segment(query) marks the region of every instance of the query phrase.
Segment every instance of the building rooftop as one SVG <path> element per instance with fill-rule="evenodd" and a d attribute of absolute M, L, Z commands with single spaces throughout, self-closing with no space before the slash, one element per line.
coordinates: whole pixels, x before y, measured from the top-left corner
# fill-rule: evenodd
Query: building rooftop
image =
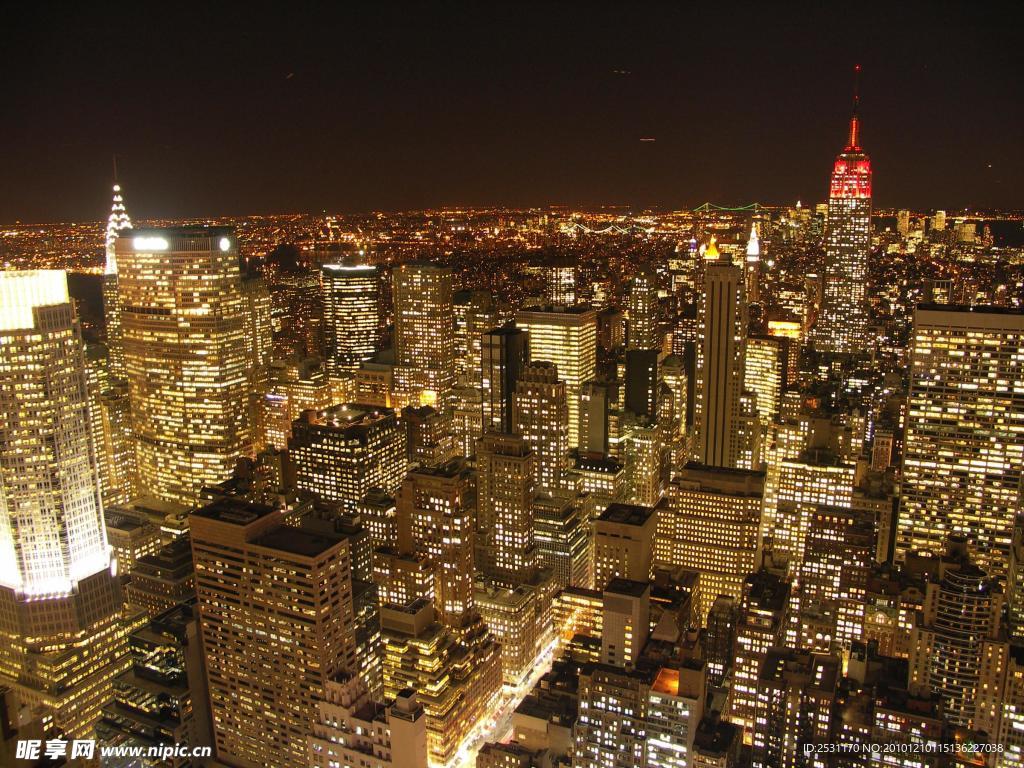
<path fill-rule="evenodd" d="M 599 521 L 616 523 L 640 527 L 647 523 L 654 513 L 654 508 L 615 502 L 609 505 L 599 517 Z"/>
<path fill-rule="evenodd" d="M 629 596 L 634 597 L 641 597 L 647 592 L 650 586 L 649 582 L 644 582 L 626 579 L 621 577 L 613 577 L 604 588 L 603 592 Z"/>
<path fill-rule="evenodd" d="M 241 526 L 246 526 L 266 516 L 274 513 L 275 509 L 271 506 L 251 503 L 235 497 L 224 497 L 193 511 L 192 515 L 225 523 Z"/>
<path fill-rule="evenodd" d="M 253 543 L 259 546 L 305 557 L 315 557 L 335 547 L 345 537 L 341 536 L 334 536 L 324 533 L 311 531 L 287 525 L 283 525 L 275 530 L 257 539 Z"/>

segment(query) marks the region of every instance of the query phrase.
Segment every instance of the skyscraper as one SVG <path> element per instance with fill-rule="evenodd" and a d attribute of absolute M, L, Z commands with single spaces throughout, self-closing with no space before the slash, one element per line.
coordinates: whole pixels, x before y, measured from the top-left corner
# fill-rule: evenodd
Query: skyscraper
<path fill-rule="evenodd" d="M 406 476 L 397 497 L 398 548 L 403 553 L 415 554 L 425 559 L 433 573 L 437 608 L 444 624 L 455 629 L 460 629 L 470 624 L 475 617 L 473 594 L 473 527 L 472 510 L 468 504 L 468 470 L 460 459 L 453 459 L 441 467 L 414 469 Z"/>
<path fill-rule="evenodd" d="M 663 341 L 660 331 L 657 277 L 656 272 L 649 267 L 637 273 L 630 283 L 628 298 L 629 325 L 628 330 L 628 348 L 638 350 L 660 349 Z"/>
<path fill-rule="evenodd" d="M 239 457 L 250 451 L 248 355 L 237 242 L 230 227 L 185 227 L 169 229 L 136 230 L 133 237 L 119 236 L 116 245 L 122 329 L 132 414 L 138 441 L 138 472 L 141 486 L 160 499 L 188 504 L 195 501 L 202 486 L 218 483 L 230 476 Z"/>
<path fill-rule="evenodd" d="M 356 673 L 356 649 L 349 538 L 282 524 L 282 511 L 233 499 L 222 499 L 193 513 L 190 520 L 201 631 L 207 671 L 216 758 L 231 765 L 272 765 L 287 768 L 308 768 L 307 742 L 318 719 L 318 705 L 329 682 L 338 673 Z"/>
<path fill-rule="evenodd" d="M 538 553 L 534 545 L 534 505 L 535 491 L 534 466 L 535 458 L 526 440 L 519 436 L 496 433 L 489 433 L 479 440 L 477 450 L 477 476 L 478 538 L 484 538 L 487 553 L 483 569 L 488 575 L 499 579 L 511 587 L 528 581 L 537 568 Z"/>
<path fill-rule="evenodd" d="M 43 706 L 53 727 L 71 738 L 88 737 L 111 690 L 112 679 L 126 668 L 127 629 L 120 620 L 123 598 L 112 564 L 104 526 L 96 457 L 90 436 L 84 355 L 80 328 L 69 298 L 65 273 L 58 271 L 2 271 L 0 279 L 0 559 L 0 681 L 11 688 L 21 706 Z"/>
<path fill-rule="evenodd" d="M 375 487 L 394 494 L 398 489 L 407 469 L 405 432 L 390 409 L 347 404 L 333 406 L 322 411 L 306 411 L 292 425 L 292 436 L 288 444 L 292 461 L 295 467 L 297 488 L 315 493 L 323 499 L 341 502 L 346 508 L 354 510 L 368 492 Z"/>
<path fill-rule="evenodd" d="M 1024 313 L 994 308 L 922 305 L 916 311 L 903 465 L 902 493 L 897 536 L 897 557 L 917 549 L 942 553 L 949 535 L 968 535 L 978 565 L 1000 579 L 1006 574 L 1015 513 L 1020 509 L 1020 490 L 1024 475 L 1024 393 L 1019 384 L 1024 378 Z"/>
<path fill-rule="evenodd" d="M 507 432 L 512 431 L 512 402 L 517 383 L 525 365 L 529 362 L 528 334 L 520 328 L 508 326 L 489 330 L 481 336 L 481 376 L 479 384 L 482 395 L 484 431 L 492 430 Z"/>
<path fill-rule="evenodd" d="M 132 229 L 132 223 L 126 211 L 120 185 L 115 183 L 113 187 L 113 200 L 107 225 L 105 243 L 105 267 L 102 287 L 107 340 L 110 357 L 110 373 L 116 379 L 125 379 L 125 367 L 120 314 L 120 301 L 118 293 L 118 271 L 116 255 L 116 242 L 119 235 L 125 230 Z"/>
<path fill-rule="evenodd" d="M 530 361 L 549 361 L 557 365 L 559 376 L 565 383 L 569 412 L 569 447 L 574 448 L 579 445 L 579 396 L 583 384 L 594 378 L 596 367 L 597 335 L 597 316 L 593 309 L 583 304 L 571 307 L 551 307 L 521 311 L 517 314 L 516 325 L 529 333 Z"/>
<path fill-rule="evenodd" d="M 735 468 L 740 466 L 744 451 L 742 421 L 745 417 L 741 401 L 744 383 L 746 332 L 746 310 L 742 269 L 734 264 L 727 255 L 721 255 L 713 238 L 705 253 L 705 289 L 701 312 L 702 339 L 699 345 L 696 376 L 695 419 L 696 443 L 694 460 L 703 465 Z"/>
<path fill-rule="evenodd" d="M 322 267 L 321 274 L 324 308 L 324 329 L 327 372 L 332 376 L 357 369 L 360 363 L 373 357 L 376 352 L 381 322 L 380 291 L 380 272 L 378 267 L 371 265 L 330 264 Z"/>
<path fill-rule="evenodd" d="M 548 492 L 562 487 L 563 477 L 570 467 L 569 445 L 569 411 L 566 399 L 566 385 L 560 378 L 556 366 L 548 362 L 535 362 L 526 366 L 520 375 L 513 401 L 512 425 L 514 433 L 521 435 L 534 454 L 535 489 L 539 492 Z"/>
<path fill-rule="evenodd" d="M 656 562 L 685 567 L 700 573 L 700 603 L 694 607 L 698 625 L 703 625 L 713 603 L 724 594 L 739 602 L 746 577 L 761 566 L 761 527 L 765 477 L 763 472 L 705 467 L 690 463 L 673 480 L 668 489 L 669 504 L 659 514 L 655 547 Z"/>
<path fill-rule="evenodd" d="M 823 297 L 813 337 L 816 349 L 823 352 L 851 354 L 865 352 L 868 346 L 869 307 L 866 293 L 867 289 L 871 231 L 871 162 L 860 146 L 860 121 L 857 111 L 860 96 L 855 93 L 853 113 L 850 122 L 847 144 L 835 161 L 831 178 L 827 225 Z"/>
<path fill-rule="evenodd" d="M 447 399 L 455 385 L 455 359 L 452 273 L 450 269 L 433 264 L 407 263 L 396 267 L 393 273 L 395 320 L 394 340 L 395 344 L 395 393 L 398 405 L 432 405 L 443 411 L 447 408 Z"/>

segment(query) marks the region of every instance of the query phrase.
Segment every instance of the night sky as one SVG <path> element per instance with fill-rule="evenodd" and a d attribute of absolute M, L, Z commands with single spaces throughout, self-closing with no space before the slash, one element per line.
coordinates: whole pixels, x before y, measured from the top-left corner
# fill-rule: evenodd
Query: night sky
<path fill-rule="evenodd" d="M 1024 57 L 1018 23 L 987 4 L 765 3 L 714 11 L 705 7 L 513 3 L 492 7 L 427 3 L 407 8 L 322 10 L 311 3 L 274 5 L 165 3 L 116 6 L 20 3 L 2 16 L 0 136 L 0 222 L 101 219 L 108 213 L 112 154 L 117 154 L 130 212 L 135 219 L 253 213 L 392 210 L 444 205 L 624 204 L 673 208 L 711 201 L 724 204 L 813 202 L 825 199 L 831 161 L 844 142 L 855 62 L 862 63 L 863 144 L 874 161 L 876 206 L 960 208 L 966 206 L 1024 207 Z"/>

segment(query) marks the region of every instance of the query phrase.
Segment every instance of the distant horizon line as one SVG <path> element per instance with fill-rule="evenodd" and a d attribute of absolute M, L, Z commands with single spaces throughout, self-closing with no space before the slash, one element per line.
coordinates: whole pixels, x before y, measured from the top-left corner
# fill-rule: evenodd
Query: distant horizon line
<path fill-rule="evenodd" d="M 201 215 L 132 219 L 136 223 L 153 222 L 201 222 L 234 219 L 301 217 L 339 217 L 421 215 L 499 211 L 518 213 L 559 211 L 586 214 L 600 214 L 623 208 L 623 215 L 639 216 L 701 213 L 700 208 L 708 204 L 718 213 L 754 213 L 758 208 L 772 211 L 797 207 L 798 202 L 789 204 L 753 203 L 742 206 L 722 206 L 706 203 L 690 208 L 664 207 L 635 207 L 629 204 L 576 205 L 559 203 L 525 206 L 487 205 L 447 205 L 436 207 L 397 209 L 371 209 L 362 211 L 328 212 L 293 211 L 289 212 Z M 931 207 L 921 209 L 887 206 L 872 210 L 872 216 L 888 217 L 906 209 L 913 215 L 929 215 L 941 210 L 949 217 L 983 218 L 988 217 L 1024 217 L 1024 208 L 968 207 L 946 209 Z M 0 222 L 0 227 L 25 227 L 67 225 L 106 224 L 105 218 L 38 221 L 14 221 Z M 828 201 L 824 200 L 800 207 L 811 209 Z"/>

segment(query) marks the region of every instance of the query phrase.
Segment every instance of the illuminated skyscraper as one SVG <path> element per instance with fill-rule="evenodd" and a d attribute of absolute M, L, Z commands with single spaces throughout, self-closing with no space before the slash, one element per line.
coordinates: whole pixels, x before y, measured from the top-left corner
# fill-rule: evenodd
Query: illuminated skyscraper
<path fill-rule="evenodd" d="M 105 243 L 105 266 L 102 286 L 108 350 L 110 354 L 110 373 L 116 379 L 125 379 L 125 366 L 120 313 L 120 301 L 118 293 L 118 271 L 115 245 L 119 235 L 124 230 L 132 230 L 132 223 L 126 211 L 120 185 L 116 183 L 113 188 L 113 198 L 111 210 L 107 225 Z"/>
<path fill-rule="evenodd" d="M 760 301 L 760 244 L 756 224 L 752 225 L 746 249 L 745 266 L 746 295 L 749 302 L 755 303 Z"/>
<path fill-rule="evenodd" d="M 1020 488 L 1024 478 L 1024 360 L 1024 313 L 990 308 L 923 305 L 916 312 L 903 466 L 902 490 L 897 539 L 897 556 L 921 549 L 941 553 L 949 536 L 957 534 L 968 536 L 978 565 L 997 578 L 1006 576 L 1014 518 L 1021 504 Z"/>
<path fill-rule="evenodd" d="M 328 681 L 338 673 L 356 673 L 356 646 L 349 538 L 283 524 L 282 510 L 225 498 L 191 514 L 190 521 L 195 574 L 217 760 L 232 765 L 273 765 L 282 768 L 309 768 L 307 746 Z"/>
<path fill-rule="evenodd" d="M 408 473 L 397 496 L 398 549 L 403 553 L 414 554 L 425 559 L 433 573 L 438 610 L 442 620 L 447 626 L 458 629 L 468 626 L 475 618 L 473 595 L 473 528 L 472 509 L 469 505 L 469 471 L 461 460 L 455 459 L 440 467 L 415 469 Z"/>
<path fill-rule="evenodd" d="M 509 326 L 490 330 L 481 336 L 481 376 L 479 384 L 482 395 L 484 429 L 509 433 L 512 429 L 512 403 L 516 385 L 525 365 L 529 362 L 529 350 L 527 333 L 521 329 Z"/>
<path fill-rule="evenodd" d="M 121 236 L 116 243 L 123 340 L 133 419 L 138 442 L 138 472 L 141 486 L 160 499 L 188 504 L 195 501 L 202 486 L 221 482 L 232 474 L 237 459 L 251 450 L 248 415 L 250 382 L 248 376 L 249 348 L 245 336 L 245 314 L 236 238 L 231 228 L 188 227 L 171 229 L 136 230 L 133 237 Z"/>
<path fill-rule="evenodd" d="M 576 265 L 570 261 L 563 261 L 545 267 L 545 295 L 548 302 L 553 305 L 571 306 L 576 303 Z"/>
<path fill-rule="evenodd" d="M 742 269 L 734 264 L 728 256 L 720 254 L 713 239 L 705 252 L 705 283 L 704 300 L 701 307 L 701 341 L 698 348 L 695 395 L 695 421 L 696 441 L 694 460 L 703 465 L 734 468 L 742 466 L 750 425 L 743 424 L 749 417 L 744 412 L 742 400 L 744 381 L 747 318 Z"/>
<path fill-rule="evenodd" d="M 396 267 L 393 273 L 395 318 L 395 392 L 398 405 L 432 405 L 443 411 L 447 409 L 447 399 L 455 385 L 455 354 L 452 273 L 450 269 L 431 264 L 407 263 Z"/>
<path fill-rule="evenodd" d="M 512 423 L 514 433 L 521 435 L 534 454 L 535 489 L 539 492 L 549 492 L 562 487 L 563 477 L 570 467 L 569 444 L 569 409 L 566 400 L 566 385 L 559 377 L 559 372 L 555 365 L 549 362 L 533 362 L 524 367 L 517 384 L 513 402 Z"/>
<path fill-rule="evenodd" d="M 862 151 L 860 144 L 860 121 L 857 111 L 859 97 L 855 94 L 853 114 L 850 121 L 848 140 L 843 152 L 836 159 L 832 173 L 828 209 L 823 298 L 813 334 L 814 345 L 819 351 L 850 354 L 865 352 L 868 346 L 869 307 L 867 298 L 868 264 L 871 241 L 871 165 L 869 157 Z"/>
<path fill-rule="evenodd" d="M 745 579 L 760 567 L 761 551 L 761 524 L 765 477 L 763 472 L 705 467 L 690 463 L 669 484 L 668 503 L 659 516 L 655 546 L 655 562 L 681 566 L 700 573 L 700 603 L 695 606 L 695 619 L 702 626 L 715 600 L 724 595 L 739 601 Z"/>
<path fill-rule="evenodd" d="M 911 642 L 910 673 L 910 692 L 935 693 L 941 699 L 944 717 L 952 724 L 996 732 L 1008 647 L 1002 627 L 1003 594 L 997 583 L 986 575 L 968 556 L 966 538 L 953 535 L 936 572 L 929 578 L 922 612 L 917 614 Z"/>
<path fill-rule="evenodd" d="M 113 569 L 104 525 L 96 457 L 90 434 L 84 357 L 80 327 L 69 297 L 65 273 L 58 271 L 0 271 L 0 683 L 11 687 L 20 706 L 44 707 L 51 725 L 71 738 L 90 737 L 102 705 L 111 694 L 112 679 L 126 668 L 127 629 L 120 620 L 123 598 Z"/>
<path fill-rule="evenodd" d="M 525 439 L 519 436 L 496 433 L 487 433 L 477 444 L 477 475 L 478 539 L 483 538 L 487 553 L 484 570 L 489 576 L 499 579 L 511 587 L 529 581 L 537 567 L 538 553 L 534 545 L 534 507 L 535 490 L 534 467 L 535 457 Z"/>
<path fill-rule="evenodd" d="M 755 713 L 758 703 L 758 678 L 769 649 L 782 643 L 790 585 L 778 577 L 765 571 L 759 571 L 748 576 L 744 583 L 741 601 L 740 619 L 736 632 L 736 639 L 733 681 L 728 718 L 745 729 L 745 742 L 751 743 L 755 721 Z"/>
<path fill-rule="evenodd" d="M 596 366 L 597 332 L 597 318 L 594 310 L 584 304 L 571 307 L 553 307 L 520 311 L 516 316 L 516 326 L 529 332 L 530 361 L 550 361 L 557 366 L 559 377 L 565 382 L 569 413 L 569 445 L 571 449 L 579 445 L 579 396 L 583 384 L 594 378 Z"/>
<path fill-rule="evenodd" d="M 407 469 L 405 430 L 398 424 L 394 412 L 389 409 L 348 404 L 333 406 L 322 411 L 306 411 L 292 426 L 292 437 L 289 441 L 289 452 L 295 468 L 297 488 L 315 493 L 323 499 L 340 502 L 347 508 L 354 510 L 370 490 L 376 488 L 392 494 L 397 492 Z"/>
<path fill-rule="evenodd" d="M 354 265 L 332 264 L 323 266 L 321 273 L 324 307 L 324 328 L 327 372 L 331 375 L 357 370 L 360 363 L 373 357 L 377 349 L 381 320 L 380 293 L 380 276 L 378 267 L 371 265 Z"/>
<path fill-rule="evenodd" d="M 628 297 L 629 324 L 628 329 L 628 348 L 639 350 L 660 349 L 663 341 L 660 331 L 657 276 L 653 269 L 646 268 L 637 273 L 630 283 Z"/>
<path fill-rule="evenodd" d="M 762 425 L 769 426 L 778 416 L 785 382 L 788 346 L 787 339 L 771 336 L 750 336 L 746 343 L 744 380 L 746 389 L 757 394 L 756 406 Z"/>

